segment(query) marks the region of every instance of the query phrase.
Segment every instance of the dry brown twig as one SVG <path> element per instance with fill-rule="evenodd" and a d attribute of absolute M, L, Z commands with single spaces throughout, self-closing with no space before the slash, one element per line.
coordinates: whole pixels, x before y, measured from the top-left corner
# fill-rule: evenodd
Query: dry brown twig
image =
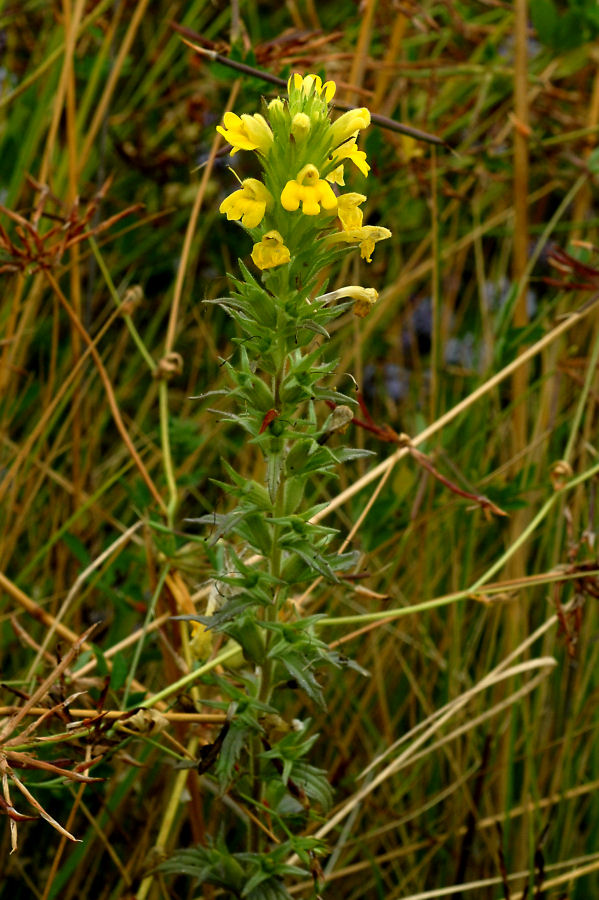
<path fill-rule="evenodd" d="M 465 490 L 438 471 L 426 454 L 416 448 L 407 434 L 399 434 L 390 426 L 386 423 L 379 425 L 373 420 L 361 394 L 357 396 L 358 402 L 364 419 L 355 417 L 351 419 L 354 425 L 372 433 L 381 441 L 394 444 L 401 448 L 406 449 L 415 462 L 456 495 L 472 501 L 481 508 L 487 519 L 493 515 L 504 516 L 508 514 L 484 495 Z M 334 409 L 334 404 L 328 400 L 328 405 Z"/>
<path fill-rule="evenodd" d="M 50 689 L 63 675 L 95 628 L 95 624 L 78 639 L 45 679 L 17 710 L 0 725 L 0 776 L 2 783 L 2 796 L 0 800 L 0 809 L 8 815 L 10 824 L 11 853 L 17 849 L 18 843 L 17 823 L 36 817 L 19 813 L 13 805 L 10 790 L 11 782 L 41 816 L 62 835 L 72 841 L 78 840 L 47 812 L 16 774 L 14 769 L 35 769 L 62 776 L 74 782 L 87 783 L 102 780 L 84 774 L 80 771 L 81 765 L 69 769 L 40 758 L 27 749 L 41 741 L 35 734 L 42 723 L 52 716 L 66 709 L 80 694 L 76 693 L 43 712 L 33 722 L 17 733 L 16 729 L 33 708 L 39 705 Z M 84 764 L 86 768 L 99 760 L 95 759 Z M 64 739 L 71 741 L 74 735 L 70 734 Z M 60 736 L 53 736 L 57 742 Z"/>
<path fill-rule="evenodd" d="M 112 179 L 108 178 L 82 211 L 78 198 L 64 214 L 57 217 L 45 212 L 45 208 L 51 196 L 48 187 L 37 182 L 29 176 L 28 179 L 41 197 L 34 208 L 30 220 L 0 204 L 0 211 L 14 223 L 18 243 L 13 240 L 1 224 L 0 227 L 0 273 L 29 272 L 52 269 L 59 265 L 66 251 L 92 236 L 100 234 L 125 217 L 141 209 L 142 204 L 136 204 L 94 225 L 90 224 L 100 204 L 105 198 Z M 40 232 L 39 226 L 42 216 L 59 220 L 45 232 Z"/>

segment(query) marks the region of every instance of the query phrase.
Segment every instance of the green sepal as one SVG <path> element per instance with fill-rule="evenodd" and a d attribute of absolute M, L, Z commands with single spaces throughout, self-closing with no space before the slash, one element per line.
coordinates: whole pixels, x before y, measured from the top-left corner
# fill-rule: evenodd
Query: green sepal
<path fill-rule="evenodd" d="M 259 665 L 263 664 L 265 653 L 265 645 L 263 631 L 255 616 L 251 611 L 238 616 L 234 620 L 230 620 L 221 626 L 220 630 L 236 641 L 242 649 L 245 659 L 252 664 Z"/>
<path fill-rule="evenodd" d="M 284 511 L 286 515 L 293 514 L 297 509 L 303 500 L 305 488 L 305 479 L 298 477 L 290 477 L 285 481 L 284 500 Z"/>
<path fill-rule="evenodd" d="M 267 557 L 269 556 L 272 550 L 272 532 L 268 524 L 271 520 L 267 518 L 260 512 L 248 512 L 244 518 L 235 524 L 234 531 L 259 553 Z"/>

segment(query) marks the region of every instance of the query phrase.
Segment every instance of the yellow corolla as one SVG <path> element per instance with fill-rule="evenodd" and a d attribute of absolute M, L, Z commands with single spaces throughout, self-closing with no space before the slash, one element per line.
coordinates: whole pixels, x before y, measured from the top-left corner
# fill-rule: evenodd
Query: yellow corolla
<path fill-rule="evenodd" d="M 324 92 L 324 97 L 327 103 L 331 101 L 335 94 L 336 90 L 336 84 L 332 81 L 328 81 L 323 84 L 321 79 L 318 75 L 310 74 L 302 77 L 299 73 L 295 73 L 288 79 L 288 93 L 291 94 L 292 90 L 301 91 L 307 96 L 311 93 L 312 89 L 320 97 Z"/>
<path fill-rule="evenodd" d="M 370 167 L 366 160 L 366 153 L 358 149 L 355 137 L 350 140 L 346 141 L 333 152 L 332 157 L 334 161 L 340 162 L 344 159 L 348 159 L 353 162 L 363 175 L 366 176 L 370 170 Z"/>
<path fill-rule="evenodd" d="M 340 231 L 326 237 L 326 241 L 331 244 L 342 243 L 359 243 L 361 255 L 367 262 L 371 262 L 371 258 L 376 242 L 390 238 L 393 233 L 388 229 L 381 226 L 361 226 L 363 227 Z"/>
<path fill-rule="evenodd" d="M 245 113 L 240 117 L 231 112 L 225 112 L 223 119 L 223 126 L 217 126 L 216 130 L 232 145 L 231 156 L 239 150 L 257 150 L 265 155 L 273 144 L 273 134 L 266 120 L 259 114 L 250 115 Z"/>
<path fill-rule="evenodd" d="M 280 233 L 275 230 L 271 230 L 264 235 L 261 241 L 255 244 L 252 251 L 252 259 L 257 267 L 262 270 L 278 266 L 290 262 L 290 252 L 284 243 L 284 239 Z"/>
<path fill-rule="evenodd" d="M 296 211 L 302 203 L 302 212 L 306 215 L 319 215 L 321 205 L 324 210 L 333 210 L 337 205 L 337 198 L 328 183 L 320 177 L 318 169 L 312 164 L 307 164 L 298 173 L 294 179 L 287 182 L 281 194 L 281 204 L 287 211 Z"/>
<path fill-rule="evenodd" d="M 362 227 L 363 219 L 363 214 L 361 209 L 359 209 L 359 205 L 367 199 L 366 196 L 358 193 L 348 193 L 340 195 L 337 199 L 338 202 L 337 213 L 344 230 L 350 230 Z"/>
<path fill-rule="evenodd" d="M 202 661 L 206 660 L 211 654 L 213 647 L 213 632 L 207 628 L 202 624 L 198 622 L 190 622 L 191 632 L 190 649 L 192 654 L 195 659 Z"/>
<path fill-rule="evenodd" d="M 273 204 L 273 197 L 263 183 L 256 179 L 248 178 L 241 182 L 241 188 L 224 199 L 219 208 L 220 212 L 227 215 L 228 220 L 240 220 L 245 228 L 255 228 L 261 222 L 264 217 L 266 210 L 271 208 Z"/>
<path fill-rule="evenodd" d="M 328 174 L 326 176 L 326 180 L 333 184 L 337 184 L 342 187 L 346 186 L 345 185 L 344 176 L 344 168 L 343 164 L 341 164 Z"/>
<path fill-rule="evenodd" d="M 348 111 L 339 117 L 331 126 L 331 143 L 333 147 L 337 147 L 349 138 L 355 136 L 359 130 L 364 129 L 370 125 L 370 111 L 366 108 L 360 108 Z"/>
<path fill-rule="evenodd" d="M 352 298 L 355 302 L 353 308 L 353 313 L 357 316 L 361 318 L 366 316 L 378 298 L 378 292 L 373 288 L 367 288 L 357 285 L 349 285 L 331 292 L 324 294 L 316 299 L 328 305 L 346 297 Z"/>

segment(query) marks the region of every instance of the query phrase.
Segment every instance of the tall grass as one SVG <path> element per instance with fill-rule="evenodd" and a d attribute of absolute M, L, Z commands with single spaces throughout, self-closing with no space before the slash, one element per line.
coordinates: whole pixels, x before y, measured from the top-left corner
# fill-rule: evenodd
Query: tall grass
<path fill-rule="evenodd" d="M 89 773 L 105 780 L 79 785 L 38 769 L 21 778 L 46 810 L 82 843 L 74 844 L 43 820 L 19 822 L 19 850 L 11 855 L 9 819 L 2 828 L 0 896 L 19 898 L 212 897 L 210 890 L 154 872 L 163 852 L 205 841 L 226 808 L 239 811 L 238 798 L 216 798 L 209 775 L 173 765 L 215 739 L 223 720 L 203 703 L 217 688 L 188 674 L 184 630 L 170 618 L 191 602 L 201 611 L 210 564 L 188 519 L 225 507 L 212 478 L 222 477 L 222 458 L 260 479 L 260 456 L 214 409 L 225 386 L 219 362 L 234 352 L 234 327 L 209 300 L 226 292 L 225 276 L 248 251 L 218 214 L 228 159 L 213 130 L 225 108 L 253 111 L 269 84 L 201 59 L 182 44 L 176 23 L 220 52 L 285 78 L 290 67 L 334 77 L 346 100 L 443 138 L 444 150 L 374 126 L 367 137 L 371 223 L 379 216 L 394 232 L 367 272 L 381 299 L 351 344 L 332 335 L 329 351 L 343 373 L 353 373 L 373 421 L 404 433 L 447 480 L 470 493 L 486 496 L 509 516 L 491 516 L 432 476 L 415 455 L 362 431 L 355 437 L 379 455 L 338 480 L 313 484 L 313 499 L 330 503 L 322 516 L 363 552 L 357 579 L 341 589 L 320 584 L 299 599 L 310 612 L 324 612 L 322 635 L 371 673 L 333 672 L 324 687 L 332 714 L 326 720 L 290 699 L 289 716 L 313 716 L 338 805 L 315 829 L 329 842 L 321 894 L 344 898 L 593 897 L 598 893 L 597 574 L 595 559 L 597 353 L 596 274 L 558 272 L 547 264 L 552 243 L 590 264 L 597 239 L 596 166 L 599 96 L 591 3 L 580 5 L 576 30 L 568 18 L 527 20 L 524 5 L 428 2 L 398 11 L 381 3 L 233 5 L 135 0 L 43 4 L 25 0 L 0 11 L 4 51 L 0 66 L 0 223 L 5 230 L 0 314 L 0 602 L 3 722 L 31 695 L 91 624 L 98 627 L 44 702 L 55 703 L 78 691 L 71 718 L 148 706 L 167 716 L 164 731 L 99 727 L 62 738 L 57 753 L 35 744 L 37 757 L 78 762 L 104 755 Z M 25 229 L 32 257 L 24 263 L 9 248 L 24 249 L 15 213 L 43 235 L 58 224 L 43 253 Z M 57 250 L 89 210 L 88 238 Z M 58 713 L 38 726 L 37 736 L 68 732 Z M 330 273 L 330 284 L 364 281 L 364 270 Z M 312 897 L 312 882 L 291 887 L 298 896 Z M 10 791 L 21 814 L 32 809 Z"/>

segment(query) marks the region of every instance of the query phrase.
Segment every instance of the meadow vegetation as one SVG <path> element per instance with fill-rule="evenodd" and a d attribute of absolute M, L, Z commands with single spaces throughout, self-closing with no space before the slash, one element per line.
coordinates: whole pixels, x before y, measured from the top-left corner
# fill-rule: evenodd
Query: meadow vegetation
<path fill-rule="evenodd" d="M 229 415 L 230 371 L 243 354 L 239 325 L 216 301 L 232 291 L 226 273 L 239 276 L 239 257 L 250 267 L 251 239 L 218 211 L 236 180 L 260 177 L 252 156 L 235 154 L 216 131 L 225 110 L 253 114 L 282 90 L 268 76 L 316 73 L 337 83 L 336 100 L 383 116 L 360 135 L 371 171 L 345 173 L 349 189 L 368 195 L 363 220 L 392 230 L 368 263 L 357 254 L 331 260 L 319 286 L 369 285 L 380 294 L 366 319 L 345 312 L 319 337 L 331 387 L 355 400 L 353 424 L 321 441 L 335 453 L 350 445 L 369 452 L 309 480 L 305 495 L 319 525 L 337 529 L 333 552 L 356 551 L 354 565 L 338 580 L 315 577 L 291 598 L 307 616 L 320 615 L 314 636 L 343 663 L 317 672 L 326 712 L 289 680 L 280 711 L 285 723 L 299 719 L 317 739 L 309 763 L 327 773 L 331 794 L 321 787 L 292 838 L 323 843 L 307 875 L 288 874 L 284 896 L 420 900 L 442 898 L 582 900 L 599 895 L 599 635 L 596 527 L 598 362 L 599 14 L 594 0 L 497 0 L 246 3 L 197 0 L 24 0 L 0 6 L 0 774 L 0 897 L 21 900 L 208 898 L 232 895 L 187 874 L 184 852 L 198 846 L 267 847 L 274 861 L 296 864 L 261 799 L 223 784 L 221 751 L 253 667 L 226 635 L 214 635 L 206 659 L 198 662 L 189 622 L 174 617 L 204 613 L 214 587 L 211 576 L 231 566 L 230 547 L 210 537 L 210 520 L 231 510 L 228 464 L 247 481 L 266 482 L 259 444 Z M 332 411 L 323 398 L 314 405 L 321 424 Z M 247 548 L 237 535 L 233 548 L 247 561 Z"/>

